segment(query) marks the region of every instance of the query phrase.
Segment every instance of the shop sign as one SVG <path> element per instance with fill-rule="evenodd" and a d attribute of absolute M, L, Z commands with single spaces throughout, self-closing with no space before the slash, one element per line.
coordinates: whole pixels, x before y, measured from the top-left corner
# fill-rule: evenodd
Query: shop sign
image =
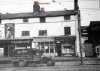
<path fill-rule="evenodd" d="M 37 37 L 39 38 L 35 38 L 34 37 L 33 42 L 50 42 L 54 41 L 54 39 L 50 37 Z"/>
<path fill-rule="evenodd" d="M 28 41 L 11 41 L 11 43 L 30 43 L 30 41 L 26 40 Z"/>

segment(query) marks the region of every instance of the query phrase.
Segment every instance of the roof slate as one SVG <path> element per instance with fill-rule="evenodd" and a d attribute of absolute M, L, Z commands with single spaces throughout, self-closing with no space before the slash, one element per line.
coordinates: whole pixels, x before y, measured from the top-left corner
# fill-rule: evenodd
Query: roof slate
<path fill-rule="evenodd" d="M 0 18 L 1 20 L 6 19 L 14 19 L 27 18 L 31 18 L 44 17 L 54 17 L 58 16 L 71 15 L 76 15 L 77 13 L 77 11 L 73 10 L 65 10 L 63 11 L 53 11 L 41 12 L 36 14 L 32 12 L 24 13 L 18 13 L 12 14 L 8 13 L 6 14 L 1 14 Z"/>

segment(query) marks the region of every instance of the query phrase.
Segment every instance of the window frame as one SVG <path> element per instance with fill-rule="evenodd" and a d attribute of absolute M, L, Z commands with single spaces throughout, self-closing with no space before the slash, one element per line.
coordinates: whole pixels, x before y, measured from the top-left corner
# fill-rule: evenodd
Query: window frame
<path fill-rule="evenodd" d="M 39 30 L 39 31 L 38 35 L 41 36 L 47 36 L 47 30 Z"/>
<path fill-rule="evenodd" d="M 30 36 L 30 31 L 22 31 L 21 35 L 24 36 Z"/>
<path fill-rule="evenodd" d="M 67 26 L 69 27 L 64 27 L 64 35 L 71 35 L 71 27 Z"/>

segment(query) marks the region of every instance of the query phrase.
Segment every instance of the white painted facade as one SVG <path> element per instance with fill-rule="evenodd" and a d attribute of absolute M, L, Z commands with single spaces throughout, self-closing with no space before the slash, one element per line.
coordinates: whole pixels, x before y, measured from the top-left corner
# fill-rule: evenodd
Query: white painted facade
<path fill-rule="evenodd" d="M 26 22 L 23 22 L 23 19 L 12 19 L 8 20 L 10 19 L 4 20 L 1 21 L 2 26 L 0 25 L 1 26 L 0 29 L 3 29 L 2 33 L 2 35 L 6 35 L 3 33 L 5 33 L 4 30 L 5 26 L 4 28 L 4 24 L 9 23 L 14 23 L 15 25 L 15 37 L 22 37 L 21 32 L 24 31 L 30 31 L 30 37 L 37 37 L 38 35 L 38 31 L 41 30 L 47 30 L 47 36 L 57 36 L 64 35 L 64 27 L 71 27 L 71 35 L 76 35 L 75 32 L 75 16 L 71 16 L 71 20 L 67 20 L 65 21 L 63 16 L 59 17 L 47 17 L 46 19 L 46 23 L 40 23 L 40 19 L 38 18 L 31 18 L 27 19 L 30 21 Z M 3 28 L 2 27 L 3 25 Z"/>
<path fill-rule="evenodd" d="M 5 38 L 5 26 L 1 24 L 0 27 L 0 38 Z"/>
<path fill-rule="evenodd" d="M 77 17 L 73 15 L 72 15 L 70 19 L 71 20 L 64 20 L 64 17 L 63 16 L 59 17 L 47 17 L 46 19 L 46 23 L 40 23 L 40 19 L 38 18 L 30 18 L 28 19 L 29 21 L 25 23 L 24 21 L 23 23 L 23 19 L 10 19 L 12 20 L 6 19 L 8 20 L 3 20 L 1 21 L 1 25 L 0 26 L 3 26 L 3 28 L 0 27 L 0 29 L 4 30 L 2 32 L 2 37 L 5 38 L 5 29 L 4 25 L 7 23 L 14 23 L 15 25 L 15 38 L 28 37 L 39 37 L 39 30 L 47 30 L 47 36 L 58 36 L 65 35 L 64 32 L 64 27 L 70 27 L 71 29 L 71 34 L 72 36 L 76 36 L 76 40 L 75 44 L 76 43 L 75 47 L 76 51 L 76 54 L 79 53 L 79 48 L 78 44 L 79 44 L 78 40 L 77 21 L 76 22 L 77 18 Z M 22 31 L 30 31 L 30 35 L 28 36 L 22 36 Z M 33 43 L 32 45 L 34 45 Z"/>

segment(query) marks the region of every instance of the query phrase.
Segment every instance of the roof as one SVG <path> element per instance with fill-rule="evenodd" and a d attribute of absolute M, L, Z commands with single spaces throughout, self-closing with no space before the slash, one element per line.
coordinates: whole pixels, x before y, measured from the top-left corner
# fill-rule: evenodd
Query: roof
<path fill-rule="evenodd" d="M 33 37 L 22 37 L 20 38 L 0 38 L 0 41 L 10 41 L 21 40 L 33 40 Z"/>
<path fill-rule="evenodd" d="M 9 14 L 11 13 L 3 14 L 1 14 L 0 19 L 3 19 L 1 20 L 6 19 L 15 19 L 26 18 L 30 18 L 43 17 L 54 17 L 58 16 L 71 15 L 76 15 L 77 13 L 77 11 L 73 10 L 65 10 L 61 11 L 51 11 L 45 12 L 41 12 L 37 14 L 33 13 L 34 12 L 22 13 Z"/>

